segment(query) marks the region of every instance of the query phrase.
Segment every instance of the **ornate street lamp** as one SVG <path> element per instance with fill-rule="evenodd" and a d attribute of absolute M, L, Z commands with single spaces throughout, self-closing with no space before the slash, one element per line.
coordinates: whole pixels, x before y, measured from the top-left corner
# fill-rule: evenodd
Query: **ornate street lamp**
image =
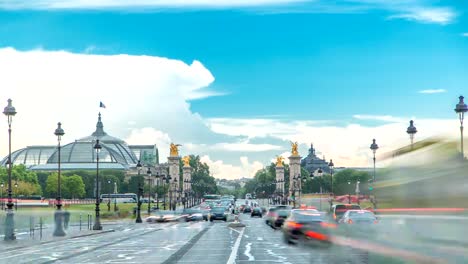
<path fill-rule="evenodd" d="M 373 139 L 373 143 L 370 146 L 371 151 L 372 149 L 373 155 L 373 180 L 375 183 L 376 171 L 376 152 L 378 149 L 379 148 L 377 144 L 376 145 L 376 141 L 377 140 Z"/>
<path fill-rule="evenodd" d="M 97 139 L 94 148 L 96 152 L 96 193 L 95 191 L 96 197 L 95 218 L 95 222 L 93 226 L 93 230 L 102 230 L 102 226 L 100 222 L 100 206 L 99 187 L 99 154 L 102 148 L 102 147 L 99 142 L 99 139 Z"/>
<path fill-rule="evenodd" d="M 413 147 L 414 137 L 417 132 L 417 130 L 415 126 L 414 125 L 414 121 L 412 120 L 410 120 L 410 125 L 407 129 L 407 132 L 410 137 L 411 145 L 411 149 L 413 149 Z"/>
<path fill-rule="evenodd" d="M 460 124 L 461 144 L 461 153 L 463 160 L 464 158 L 464 150 L 463 129 L 464 113 L 468 111 L 468 107 L 464 102 L 464 97 L 462 96 L 459 97 L 459 102 L 456 106 L 455 111 L 459 116 Z"/>
<path fill-rule="evenodd" d="M 138 162 L 136 166 L 138 173 L 138 185 L 137 204 L 137 214 L 136 223 L 142 223 L 141 214 L 141 198 L 143 190 L 143 186 L 142 188 L 140 177 L 142 166 L 140 162 L 140 160 L 138 160 Z"/>
<path fill-rule="evenodd" d="M 173 182 L 174 182 L 173 192 L 174 196 L 174 202 L 173 200 L 172 210 L 174 210 L 175 211 L 177 206 L 178 192 L 178 188 L 177 186 L 178 182 L 177 177 L 175 177 Z"/>
<path fill-rule="evenodd" d="M 329 169 L 331 177 L 330 184 L 331 184 L 330 187 L 331 195 L 334 196 L 333 191 L 333 176 L 334 164 L 331 158 L 330 161 L 328 164 Z"/>
<path fill-rule="evenodd" d="M 160 177 L 159 171 L 157 171 L 155 176 L 156 178 L 156 183 L 157 187 L 156 192 L 156 210 L 159 210 L 159 191 L 160 193 L 159 184 L 159 180 L 162 175 Z"/>
<path fill-rule="evenodd" d="M 11 125 L 13 116 L 17 113 L 15 109 L 12 105 L 12 100 L 8 98 L 8 105 L 4 109 L 3 113 L 7 116 L 8 125 L 9 145 L 8 166 L 9 164 L 8 171 L 8 193 L 7 212 L 5 220 L 5 224 L 4 241 L 11 241 L 16 239 L 14 231 L 14 217 L 13 206 L 14 206 L 12 198 L 12 181 L 11 177 L 12 171 L 11 148 Z"/>
<path fill-rule="evenodd" d="M 61 209 L 62 205 L 61 198 L 61 139 L 64 134 L 65 134 L 60 122 L 58 122 L 58 126 L 55 131 L 54 133 L 57 137 L 58 143 L 58 188 L 56 202 L 56 211 L 54 216 L 55 222 L 55 229 L 53 235 L 54 236 L 64 236 L 66 235 L 63 224 L 64 215 Z"/>
<path fill-rule="evenodd" d="M 151 180 L 152 172 L 149 166 L 147 172 L 148 177 L 149 189 L 148 206 L 148 215 L 150 215 L 151 211 Z"/>

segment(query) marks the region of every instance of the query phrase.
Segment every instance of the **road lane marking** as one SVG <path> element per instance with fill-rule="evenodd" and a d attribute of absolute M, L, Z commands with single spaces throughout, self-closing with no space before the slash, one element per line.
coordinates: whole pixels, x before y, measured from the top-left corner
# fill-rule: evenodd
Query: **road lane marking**
<path fill-rule="evenodd" d="M 254 256 L 250 254 L 251 248 L 252 243 L 247 243 L 246 248 L 245 252 L 244 250 L 244 255 L 246 255 L 247 256 L 249 261 L 253 261 L 255 260 Z"/>
<path fill-rule="evenodd" d="M 243 227 L 236 241 L 232 250 L 229 258 L 227 262 L 227 264 L 234 264 L 237 257 L 238 252 L 240 245 L 241 240 L 243 236 L 243 234 L 245 230 Z"/>
<path fill-rule="evenodd" d="M 236 232 L 240 234 L 241 231 L 231 228 L 230 227 L 231 230 Z"/>

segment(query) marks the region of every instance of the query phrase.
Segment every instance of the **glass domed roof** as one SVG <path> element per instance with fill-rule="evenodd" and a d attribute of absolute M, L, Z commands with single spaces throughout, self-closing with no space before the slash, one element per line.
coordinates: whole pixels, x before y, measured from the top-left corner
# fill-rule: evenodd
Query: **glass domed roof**
<path fill-rule="evenodd" d="M 103 147 L 103 151 L 99 156 L 99 162 L 116 162 L 128 165 L 135 165 L 137 162 L 135 155 L 130 149 L 125 141 L 107 134 L 104 130 L 104 126 L 101 119 L 101 113 L 99 113 L 98 120 L 95 131 L 89 136 L 79 139 L 74 142 L 62 147 L 61 162 L 68 163 L 95 162 L 95 152 L 93 148 L 95 140 L 99 139 Z M 48 163 L 57 163 L 57 154 L 56 153 L 49 159 Z M 108 156 L 103 155 L 106 153 Z M 107 157 L 107 161 L 104 160 Z"/>

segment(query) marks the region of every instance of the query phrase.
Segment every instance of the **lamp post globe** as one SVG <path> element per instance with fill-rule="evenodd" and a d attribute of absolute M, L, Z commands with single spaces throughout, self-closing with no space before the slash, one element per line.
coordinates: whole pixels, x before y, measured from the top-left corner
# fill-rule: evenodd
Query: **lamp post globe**
<path fill-rule="evenodd" d="M 143 188 L 141 184 L 140 176 L 142 167 L 140 160 L 139 159 L 136 166 L 138 173 L 138 185 L 137 204 L 137 212 L 136 223 L 142 223 L 141 214 L 141 198 L 143 190 Z"/>
<path fill-rule="evenodd" d="M 414 137 L 417 132 L 417 130 L 415 126 L 414 125 L 414 121 L 412 120 L 410 120 L 410 124 L 406 131 L 407 133 L 410 137 L 411 149 L 413 149 Z"/>
<path fill-rule="evenodd" d="M 95 143 L 94 147 L 96 154 L 96 194 L 95 192 L 96 197 L 95 218 L 95 222 L 93 226 L 93 230 L 102 230 L 102 226 L 100 220 L 100 206 L 99 187 L 99 154 L 102 148 L 101 144 L 100 143 L 98 138 Z"/>
<path fill-rule="evenodd" d="M 464 113 L 468 111 L 468 107 L 464 102 L 464 98 L 463 96 L 459 96 L 459 102 L 456 106 L 455 111 L 459 116 L 460 126 L 461 144 L 461 156 L 464 160 L 464 148 L 463 129 Z"/>
<path fill-rule="evenodd" d="M 58 180 L 58 186 L 56 202 L 56 210 L 54 215 L 55 225 L 53 236 L 65 236 L 66 234 L 64 230 L 64 214 L 62 210 L 61 209 L 62 205 L 61 196 L 61 139 L 62 137 L 65 133 L 62 127 L 61 126 L 61 122 L 57 122 L 57 127 L 54 132 L 55 136 L 57 136 L 58 146 L 57 152 L 58 156 L 58 177 L 57 182 Z"/>
<path fill-rule="evenodd" d="M 11 99 L 7 99 L 8 105 L 4 109 L 3 114 L 7 115 L 8 126 L 9 144 L 8 161 L 7 159 L 8 165 L 8 178 L 7 201 L 7 213 L 5 218 L 5 222 L 4 241 L 11 241 L 16 239 L 14 231 L 15 227 L 14 220 L 13 204 L 12 191 L 12 172 L 11 149 L 11 132 L 12 132 L 11 128 L 12 120 L 13 116 L 17 113 L 15 107 L 13 107 Z"/>

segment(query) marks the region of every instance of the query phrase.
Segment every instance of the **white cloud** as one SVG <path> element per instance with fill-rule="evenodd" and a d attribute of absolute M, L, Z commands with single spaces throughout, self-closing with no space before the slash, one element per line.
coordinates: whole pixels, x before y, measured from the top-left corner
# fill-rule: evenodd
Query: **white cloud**
<path fill-rule="evenodd" d="M 41 10 L 46 9 L 98 9 L 121 8 L 187 8 L 194 7 L 213 8 L 236 7 L 248 7 L 263 6 L 280 5 L 305 2 L 311 2 L 311 0 L 116 0 L 112 1 L 106 0 L 95 0 L 91 1 L 85 0 L 35 0 L 33 1 L 23 0 L 0 1 L 0 8 L 7 9 L 37 9 Z"/>
<path fill-rule="evenodd" d="M 409 139 L 406 133 L 408 119 L 399 118 L 393 117 L 389 118 L 385 117 L 384 120 L 392 121 L 392 123 L 369 127 L 355 123 L 351 123 L 343 127 L 337 126 L 325 126 L 305 125 L 299 121 L 293 122 L 272 119 L 268 121 L 258 122 L 254 120 L 237 119 L 233 119 L 231 123 L 229 119 L 223 119 L 222 124 L 223 129 L 239 136 L 252 137 L 252 135 L 264 135 L 264 131 L 270 131 L 267 136 L 272 139 L 282 140 L 285 148 L 289 148 L 289 140 L 297 141 L 301 144 L 299 149 L 302 156 L 308 155 L 307 150 L 311 142 L 315 143 L 316 148 L 329 159 L 333 159 L 337 166 L 354 166 L 358 167 L 369 166 L 371 161 L 371 154 L 369 147 L 375 137 L 380 147 L 378 154 L 385 153 L 409 144 Z M 416 140 L 420 140 L 426 138 L 437 135 L 451 137 L 458 137 L 457 120 L 429 119 L 418 119 L 414 122 L 419 132 L 416 135 Z M 279 154 L 272 154 L 267 161 L 274 161 L 274 157 Z M 289 153 L 283 153 L 282 156 L 287 158 Z M 363 117 L 376 117 L 369 115 Z"/>
<path fill-rule="evenodd" d="M 456 15 L 451 9 L 447 8 L 420 7 L 422 8 L 418 8 L 406 10 L 402 13 L 389 16 L 389 19 L 403 19 L 426 23 L 442 24 L 443 25 L 447 24 L 451 22 L 455 19 Z"/>
<path fill-rule="evenodd" d="M 428 94 L 443 93 L 448 92 L 444 89 L 429 89 L 425 90 L 421 90 L 417 92 L 419 93 L 426 94 Z"/>
<path fill-rule="evenodd" d="M 464 33 L 462 33 L 461 36 L 466 37 L 468 37 L 468 32 Z"/>
<path fill-rule="evenodd" d="M 396 117 L 388 115 L 353 115 L 353 118 L 361 120 L 373 120 L 377 121 L 394 122 L 405 122 L 410 119 L 406 118 Z"/>
<path fill-rule="evenodd" d="M 201 162 L 207 163 L 210 168 L 210 172 L 212 173 L 214 177 L 219 178 L 231 179 L 235 179 L 243 177 L 253 177 L 257 171 L 263 168 L 265 166 L 261 162 L 257 161 L 250 163 L 248 158 L 244 156 L 239 158 L 241 166 L 237 166 L 230 164 L 225 164 L 222 160 L 218 160 L 214 161 L 207 155 L 200 157 Z"/>
<path fill-rule="evenodd" d="M 125 141 L 129 144 L 134 145 L 144 145 L 155 144 L 158 148 L 160 159 L 160 161 L 164 161 L 166 156 L 167 158 L 170 154 L 169 148 L 172 141 L 169 135 L 153 128 L 148 127 L 146 128 L 136 129 L 132 130 L 130 134 Z"/>
<path fill-rule="evenodd" d="M 197 138 L 212 137 L 212 133 L 205 125 L 199 115 L 191 112 L 187 101 L 198 97 L 214 80 L 212 74 L 198 60 L 189 65 L 181 61 L 158 57 L 145 56 L 76 54 L 64 51 L 49 51 L 37 50 L 24 52 L 9 48 L 1 48 L 0 53 L 0 94 L 1 104 L 6 104 L 6 99 L 11 97 L 18 112 L 13 121 L 13 150 L 30 145 L 55 144 L 54 130 L 58 121 L 62 122 L 66 134 L 63 138 L 64 143 L 89 135 L 94 131 L 98 111 L 102 112 L 105 129 L 110 135 L 126 138 L 129 134 L 132 141 L 140 140 L 135 135 L 151 135 L 150 126 L 166 134 L 179 143 L 196 141 L 190 133 L 199 134 Z M 0 155 L 6 155 L 6 141 L 0 140 Z M 106 103 L 107 109 L 98 109 L 99 101 Z M 149 141 L 140 141 L 150 144 L 156 140 L 150 136 L 145 136 Z M 135 131 L 128 131 L 129 122 L 133 125 Z"/>

